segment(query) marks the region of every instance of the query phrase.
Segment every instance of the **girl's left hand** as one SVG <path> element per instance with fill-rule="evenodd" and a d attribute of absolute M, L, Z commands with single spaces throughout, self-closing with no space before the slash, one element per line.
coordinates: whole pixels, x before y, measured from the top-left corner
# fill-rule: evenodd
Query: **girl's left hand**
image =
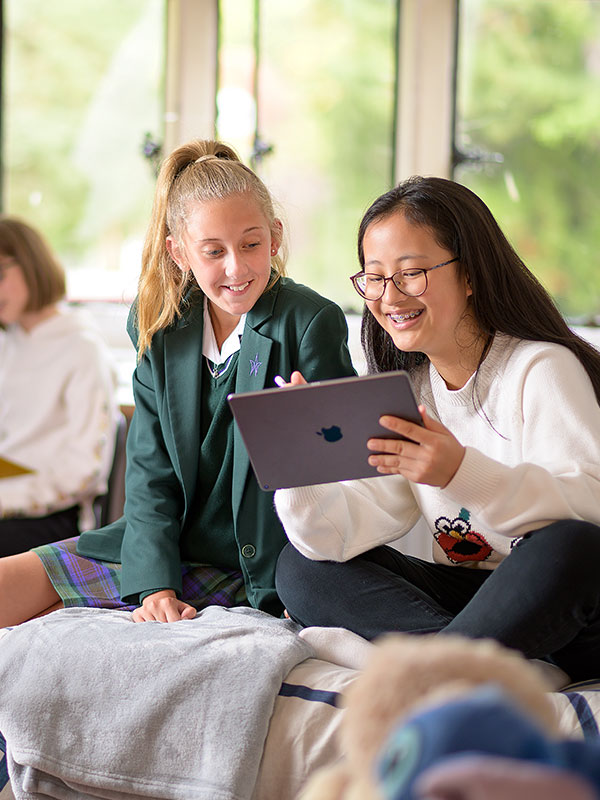
<path fill-rule="evenodd" d="M 132 612 L 132 618 L 134 622 L 148 622 L 152 621 L 161 622 L 173 622 L 185 619 L 193 619 L 196 615 L 196 609 L 192 606 L 178 599 L 174 590 L 166 589 L 168 590 L 160 590 L 145 597 L 141 606 L 136 609 Z"/>
<path fill-rule="evenodd" d="M 445 488 L 455 475 L 464 457 L 465 449 L 445 426 L 429 417 L 424 406 L 420 405 L 419 410 L 423 420 L 423 427 L 403 419 L 388 415 L 382 416 L 379 421 L 382 426 L 411 440 L 387 439 L 373 438 L 368 441 L 367 446 L 370 450 L 378 451 L 378 455 L 371 455 L 367 461 L 383 474 L 400 474 L 410 481 Z"/>

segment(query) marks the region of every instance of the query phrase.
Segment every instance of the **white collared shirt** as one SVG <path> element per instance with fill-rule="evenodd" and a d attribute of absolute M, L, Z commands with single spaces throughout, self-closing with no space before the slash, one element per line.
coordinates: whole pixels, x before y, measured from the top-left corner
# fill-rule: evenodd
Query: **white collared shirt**
<path fill-rule="evenodd" d="M 202 354 L 214 364 L 222 364 L 241 348 L 241 342 L 247 314 L 242 315 L 236 327 L 223 343 L 219 351 L 208 307 L 208 302 L 206 296 L 204 299 L 204 318 L 203 335 Z"/>

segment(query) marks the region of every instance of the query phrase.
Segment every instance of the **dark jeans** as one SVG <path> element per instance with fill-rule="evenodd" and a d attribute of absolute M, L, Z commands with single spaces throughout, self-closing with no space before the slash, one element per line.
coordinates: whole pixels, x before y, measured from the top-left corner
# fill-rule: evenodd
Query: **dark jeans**
<path fill-rule="evenodd" d="M 79 506 L 74 506 L 44 517 L 36 518 L 14 518 L 0 519 L 0 557 L 12 555 L 23 552 L 40 545 L 59 541 L 79 535 L 78 520 Z"/>
<path fill-rule="evenodd" d="M 384 632 L 395 631 L 422 633 L 443 631 L 478 638 L 489 637 L 520 651 L 529 658 L 549 658 L 574 679 L 600 678 L 600 528 L 590 523 L 567 520 L 557 522 L 524 536 L 508 557 L 493 571 L 430 563 L 400 553 L 390 547 L 378 547 L 344 563 L 307 560 L 289 544 L 282 550 L 277 565 L 276 584 L 279 595 L 291 617 L 303 626 L 315 625 L 344 627 L 370 639 Z"/>

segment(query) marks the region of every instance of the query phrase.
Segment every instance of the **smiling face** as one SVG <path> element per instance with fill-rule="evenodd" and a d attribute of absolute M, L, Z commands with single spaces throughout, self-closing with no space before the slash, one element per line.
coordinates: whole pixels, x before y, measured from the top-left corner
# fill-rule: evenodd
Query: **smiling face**
<path fill-rule="evenodd" d="M 473 336 L 474 326 L 469 307 L 470 288 L 466 277 L 461 274 L 456 262 L 428 273 L 428 289 L 419 297 L 407 297 L 396 288 L 392 281 L 388 281 L 383 297 L 376 301 L 366 301 L 367 306 L 378 322 L 390 335 L 396 347 L 404 351 L 425 353 L 450 386 L 466 382 L 455 374 L 460 365 L 460 372 L 475 370 L 481 350 L 477 336 Z M 457 254 L 447 250 L 438 243 L 430 229 L 410 222 L 402 212 L 395 212 L 368 225 L 363 239 L 364 271 L 388 278 L 399 270 L 416 269 L 427 269 L 454 258 Z M 477 343 L 473 353 L 469 352 L 475 339 Z"/>
<path fill-rule="evenodd" d="M 279 242 L 273 235 L 268 222 L 256 201 L 249 195 L 233 195 L 221 200 L 207 201 L 194 205 L 188 214 L 180 242 L 170 235 L 167 240 L 167 247 L 172 257 L 183 271 L 191 270 L 200 288 L 208 299 L 211 317 L 219 345 L 235 327 L 241 315 L 250 311 L 267 286 L 271 272 L 271 258 L 278 250 Z"/>

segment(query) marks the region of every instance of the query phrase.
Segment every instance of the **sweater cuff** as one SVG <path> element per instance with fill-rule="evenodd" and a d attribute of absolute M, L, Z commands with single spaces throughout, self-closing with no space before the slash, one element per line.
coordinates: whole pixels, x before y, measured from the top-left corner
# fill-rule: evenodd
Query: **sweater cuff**
<path fill-rule="evenodd" d="M 282 489 L 278 489 L 275 493 L 275 504 L 277 508 L 282 510 L 300 507 L 309 506 L 319 502 L 320 498 L 326 493 L 326 484 L 316 484 L 307 486 Z"/>
<path fill-rule="evenodd" d="M 505 467 L 474 448 L 467 446 L 463 460 L 455 475 L 445 488 L 444 493 L 451 498 L 469 507 L 471 512 L 477 513 L 486 508 L 492 500 L 496 499 L 499 485 L 502 481 L 502 471 Z"/>

